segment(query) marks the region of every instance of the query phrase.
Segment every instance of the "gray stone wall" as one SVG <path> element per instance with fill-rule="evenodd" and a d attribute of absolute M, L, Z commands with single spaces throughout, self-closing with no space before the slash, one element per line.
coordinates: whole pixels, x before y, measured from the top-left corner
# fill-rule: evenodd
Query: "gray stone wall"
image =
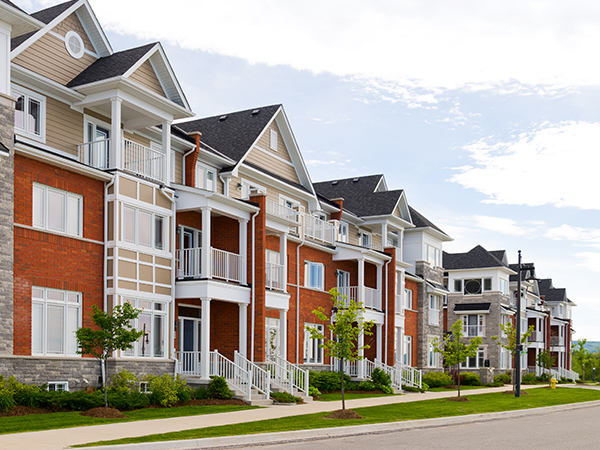
<path fill-rule="evenodd" d="M 94 358 L 58 358 L 23 356 L 8 356 L 0 358 L 0 375 L 6 377 L 13 375 L 18 381 L 28 384 L 40 385 L 52 381 L 69 381 L 69 390 L 81 390 L 89 387 L 99 387 L 101 383 L 101 367 L 99 361 Z M 161 375 L 165 373 L 174 374 L 174 361 L 166 360 L 153 360 L 109 359 L 108 364 L 108 378 L 124 368 L 140 377 L 148 374 Z"/>
<path fill-rule="evenodd" d="M 427 372 L 434 371 L 442 371 L 441 359 L 437 368 L 428 367 L 428 351 L 429 339 L 436 338 L 440 341 L 443 339 L 443 314 L 442 299 L 440 296 L 440 307 L 439 326 L 429 324 L 429 301 L 426 283 L 420 283 L 418 290 L 417 308 L 418 312 L 417 325 L 417 331 L 418 335 L 417 344 L 417 367 Z M 439 285 L 443 284 L 443 269 L 434 269 L 426 262 L 417 262 L 415 266 L 416 274 L 422 277 L 427 281 Z M 438 359 L 442 358 L 438 354 Z"/>
<path fill-rule="evenodd" d="M 4 96 L 0 96 L 0 140 L 10 151 L 10 157 L 0 157 L 0 280 L 0 357 L 13 354 L 13 243 L 14 237 L 13 228 L 14 168 L 14 102 Z"/>

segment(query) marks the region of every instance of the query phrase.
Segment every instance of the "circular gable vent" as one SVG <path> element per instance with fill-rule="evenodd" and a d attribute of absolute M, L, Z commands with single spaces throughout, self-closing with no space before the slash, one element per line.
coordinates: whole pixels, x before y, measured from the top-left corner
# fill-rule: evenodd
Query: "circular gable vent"
<path fill-rule="evenodd" d="M 74 58 L 79 59 L 83 56 L 84 52 L 84 44 L 82 38 L 77 33 L 73 31 L 69 31 L 65 36 L 65 42 L 66 48 L 70 55 Z"/>

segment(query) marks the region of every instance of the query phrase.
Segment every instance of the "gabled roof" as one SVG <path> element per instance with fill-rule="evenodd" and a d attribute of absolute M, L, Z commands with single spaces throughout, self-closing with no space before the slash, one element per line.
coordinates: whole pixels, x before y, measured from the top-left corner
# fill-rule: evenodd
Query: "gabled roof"
<path fill-rule="evenodd" d="M 552 279 L 543 279 L 538 282 L 540 294 L 542 297 L 543 295 L 546 302 L 569 302 L 566 292 L 566 288 L 554 288 L 552 283 Z"/>
<path fill-rule="evenodd" d="M 79 86 L 123 75 L 154 47 L 158 43 L 151 43 L 139 47 L 118 52 L 106 57 L 100 58 L 93 63 L 67 84 L 67 87 L 73 88 Z"/>
<path fill-rule="evenodd" d="M 30 15 L 22 9 L 9 0 L 0 0 L 0 15 L 3 21 L 11 26 L 11 37 L 19 36 L 21 35 L 30 33 L 43 27 L 44 24 Z"/>
<path fill-rule="evenodd" d="M 508 260 L 507 255 L 505 250 L 496 250 L 494 251 L 489 251 L 493 256 L 504 263 L 505 265 L 508 264 Z"/>
<path fill-rule="evenodd" d="M 47 24 L 56 18 L 77 2 L 79 0 L 71 0 L 36 12 L 31 14 L 31 16 Z"/>
<path fill-rule="evenodd" d="M 277 104 L 242 111 L 224 114 L 178 123 L 178 127 L 189 133 L 196 131 L 202 132 L 201 141 L 229 157 L 237 163 L 241 161 L 251 147 L 283 105 Z M 252 114 L 254 110 L 259 112 Z"/>
<path fill-rule="evenodd" d="M 449 237 L 446 233 L 434 224 L 420 213 L 410 206 L 409 207 L 410 215 L 412 219 L 412 223 L 414 224 L 416 228 L 431 228 Z"/>
<path fill-rule="evenodd" d="M 521 266 L 522 266 L 521 277 L 521 281 L 525 281 L 529 276 L 535 276 L 535 268 L 534 263 L 522 263 Z M 518 273 L 518 264 L 509 264 L 509 268 Z M 518 281 L 518 277 L 516 273 L 515 275 L 510 275 L 509 281 L 514 282 Z"/>
<path fill-rule="evenodd" d="M 482 268 L 507 267 L 508 266 L 480 245 L 478 245 L 466 253 L 454 253 L 454 254 L 443 252 L 443 262 L 442 264 L 445 270 L 477 269 Z"/>
<path fill-rule="evenodd" d="M 26 13 L 26 12 L 10 1 L 8 0 L 0 0 L 2 2 L 16 9 L 21 12 Z"/>
<path fill-rule="evenodd" d="M 364 217 L 384 215 L 392 215 L 403 193 L 403 190 L 383 191 L 376 190 L 381 184 L 384 175 L 378 175 L 374 175 L 326 181 L 315 183 L 313 185 L 317 193 L 328 199 L 344 198 L 344 210 L 348 210 L 360 217 Z"/>

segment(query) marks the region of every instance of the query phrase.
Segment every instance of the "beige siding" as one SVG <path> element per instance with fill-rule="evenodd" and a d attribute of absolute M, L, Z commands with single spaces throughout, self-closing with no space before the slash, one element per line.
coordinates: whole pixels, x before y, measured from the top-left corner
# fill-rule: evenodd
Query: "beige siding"
<path fill-rule="evenodd" d="M 230 197 L 238 199 L 241 199 L 242 194 L 242 190 L 238 189 L 238 183 L 242 183 L 242 178 L 250 182 L 254 182 L 258 185 L 263 186 L 267 189 L 267 199 L 275 202 L 280 204 L 280 194 L 284 196 L 301 204 L 305 209 L 305 211 L 308 211 L 308 203 L 271 186 L 266 185 L 262 182 L 258 182 L 251 178 L 246 176 L 240 177 L 232 177 L 229 182 L 229 189 Z"/>
<path fill-rule="evenodd" d="M 180 184 L 184 184 L 183 181 L 183 154 L 176 152 L 175 159 L 175 183 Z"/>
<path fill-rule="evenodd" d="M 84 43 L 84 47 L 88 50 L 92 52 L 96 51 L 93 46 L 84 28 L 75 13 L 73 13 L 57 25 L 53 30 L 55 32 L 60 35 L 64 37 L 68 31 L 74 31 L 78 33 L 82 39 Z"/>
<path fill-rule="evenodd" d="M 147 88 L 153 92 L 158 94 L 166 98 L 166 96 L 157 76 L 149 60 L 147 60 L 129 77 L 131 80 L 136 82 Z"/>
<path fill-rule="evenodd" d="M 76 59 L 70 56 L 65 47 L 64 41 L 54 35 L 46 34 L 28 48 L 12 61 L 17 64 L 33 71 L 61 84 L 65 85 L 86 68 L 93 63 L 97 59 L 85 53 L 82 58 Z"/>
<path fill-rule="evenodd" d="M 141 183 L 139 187 L 139 200 L 146 203 L 154 204 L 154 200 L 153 195 L 154 197 L 153 187 L 145 184 Z"/>
<path fill-rule="evenodd" d="M 349 224 L 349 243 L 353 245 L 360 245 L 358 234 L 359 228 L 351 224 Z"/>
<path fill-rule="evenodd" d="M 78 144 L 84 143 L 84 132 L 83 115 L 72 109 L 66 104 L 47 96 L 46 103 L 46 144 L 52 147 L 70 154 L 76 156 L 78 155 Z"/>
<path fill-rule="evenodd" d="M 150 146 L 150 139 L 144 137 L 139 135 L 127 132 L 123 133 L 124 138 L 132 141 L 136 143 L 149 148 Z"/>
<path fill-rule="evenodd" d="M 276 123 L 274 121 L 268 128 L 260 137 L 258 141 L 257 145 L 263 149 L 273 153 L 287 161 L 291 163 L 292 161 L 288 151 L 282 138 L 281 133 Z M 270 150 L 270 131 L 273 130 L 277 132 L 277 151 Z"/>

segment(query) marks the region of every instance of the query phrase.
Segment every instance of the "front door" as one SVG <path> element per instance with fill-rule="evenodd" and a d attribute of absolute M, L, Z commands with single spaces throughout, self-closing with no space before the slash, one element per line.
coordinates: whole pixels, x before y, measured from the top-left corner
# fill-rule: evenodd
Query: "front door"
<path fill-rule="evenodd" d="M 201 309 L 192 307 L 179 306 L 179 333 L 180 361 L 182 365 L 182 369 L 183 373 L 200 375 L 200 359 L 201 337 Z"/>
<path fill-rule="evenodd" d="M 109 167 L 109 130 L 93 122 L 87 122 L 87 140 L 86 151 L 84 155 L 84 162 L 96 168 L 105 169 Z"/>
<path fill-rule="evenodd" d="M 178 274 L 178 278 L 197 278 L 201 276 L 201 259 L 199 242 L 200 242 L 201 231 L 185 227 L 181 229 Z"/>
<path fill-rule="evenodd" d="M 343 296 L 348 300 L 352 298 L 350 290 L 350 273 L 342 270 L 337 270 L 337 287 L 339 294 Z"/>

